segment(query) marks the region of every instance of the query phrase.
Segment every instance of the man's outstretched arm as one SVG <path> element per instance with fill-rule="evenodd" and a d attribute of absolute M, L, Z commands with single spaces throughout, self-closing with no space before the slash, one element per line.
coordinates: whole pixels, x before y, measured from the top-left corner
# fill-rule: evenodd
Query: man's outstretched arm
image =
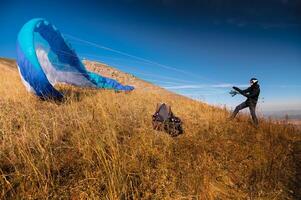
<path fill-rule="evenodd" d="M 250 92 L 251 88 L 250 87 L 244 90 L 242 90 L 239 88 L 235 86 L 233 86 L 233 89 L 237 91 L 242 95 L 246 97 L 248 97 L 248 94 L 246 93 Z"/>

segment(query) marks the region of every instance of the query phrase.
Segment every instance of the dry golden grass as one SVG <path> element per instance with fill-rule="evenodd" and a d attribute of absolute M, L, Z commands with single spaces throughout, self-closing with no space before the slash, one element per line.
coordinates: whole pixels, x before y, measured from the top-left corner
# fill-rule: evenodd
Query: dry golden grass
<path fill-rule="evenodd" d="M 258 129 L 252 126 L 247 116 L 241 116 L 237 121 L 227 121 L 228 111 L 197 102 L 162 90 L 148 90 L 138 89 L 128 94 L 102 90 L 82 89 L 69 86 L 59 86 L 60 90 L 65 93 L 66 101 L 62 103 L 40 100 L 25 91 L 16 69 L 0 64 L 0 199 L 297 199 L 300 195 L 298 183 L 300 176 L 300 133 L 293 126 L 277 124 L 262 120 Z M 185 133 L 173 139 L 164 133 L 152 130 L 151 117 L 158 102 L 170 103 L 175 114 L 183 120 Z"/>

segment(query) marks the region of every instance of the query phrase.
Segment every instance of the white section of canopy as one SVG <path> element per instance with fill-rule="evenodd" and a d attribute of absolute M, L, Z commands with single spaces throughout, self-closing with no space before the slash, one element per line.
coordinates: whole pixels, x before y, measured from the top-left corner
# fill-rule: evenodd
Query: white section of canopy
<path fill-rule="evenodd" d="M 54 85 L 57 83 L 63 83 L 86 87 L 95 87 L 95 85 L 84 76 L 85 75 L 79 72 L 75 72 L 71 65 L 63 64 L 58 62 L 56 63 L 52 63 L 49 59 L 47 50 L 41 47 L 36 47 L 36 54 L 39 62 L 47 78 L 52 85 Z"/>

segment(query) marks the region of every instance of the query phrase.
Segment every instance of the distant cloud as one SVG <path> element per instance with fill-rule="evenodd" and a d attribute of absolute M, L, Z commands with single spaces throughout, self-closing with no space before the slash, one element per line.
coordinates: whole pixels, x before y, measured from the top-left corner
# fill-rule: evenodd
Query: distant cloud
<path fill-rule="evenodd" d="M 236 84 L 223 83 L 225 84 L 196 84 L 184 85 L 170 86 L 164 87 L 165 89 L 174 90 L 178 90 L 182 89 L 180 90 L 187 89 L 196 89 L 213 88 L 230 88 Z M 248 87 L 248 85 L 235 85 L 238 87 Z"/>

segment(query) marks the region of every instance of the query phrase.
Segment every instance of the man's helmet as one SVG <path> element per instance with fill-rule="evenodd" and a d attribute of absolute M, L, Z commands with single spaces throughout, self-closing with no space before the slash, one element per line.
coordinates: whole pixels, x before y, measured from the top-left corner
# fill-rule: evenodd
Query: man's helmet
<path fill-rule="evenodd" d="M 258 83 L 258 80 L 255 78 L 251 78 L 250 81 L 251 85 L 252 84 Z"/>

